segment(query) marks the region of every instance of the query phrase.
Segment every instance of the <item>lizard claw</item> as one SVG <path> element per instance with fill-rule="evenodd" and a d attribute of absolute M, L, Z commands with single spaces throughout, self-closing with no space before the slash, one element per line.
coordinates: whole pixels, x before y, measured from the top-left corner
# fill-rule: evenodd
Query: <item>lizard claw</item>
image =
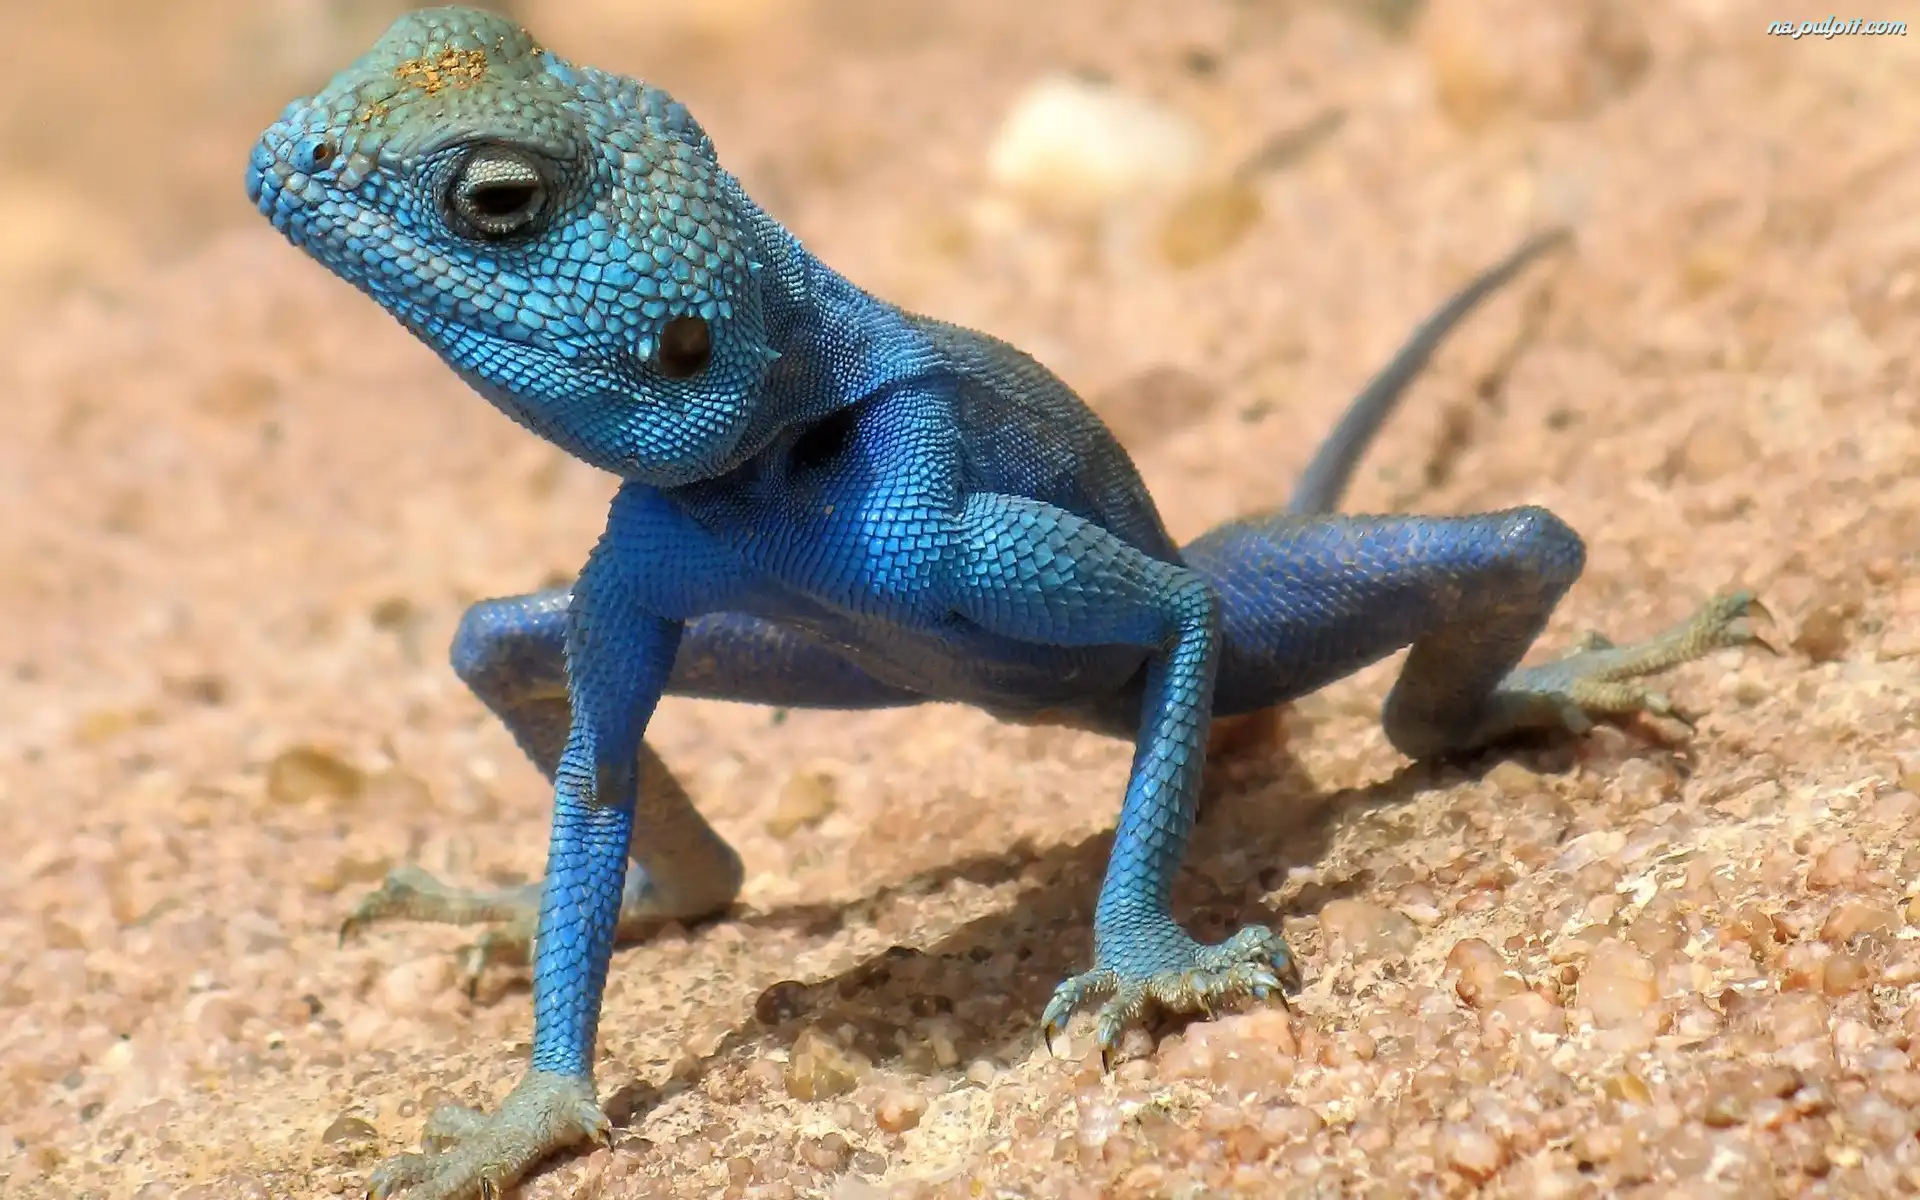
<path fill-rule="evenodd" d="M 1058 985 L 1041 1019 L 1048 1048 L 1081 1003 L 1104 996 L 1108 998 L 1096 1015 L 1096 1038 L 1105 1068 L 1110 1070 L 1121 1033 L 1153 1006 L 1164 1011 L 1197 1013 L 1210 1018 L 1224 1004 L 1240 997 L 1284 999 L 1286 990 L 1299 987 L 1299 965 L 1281 938 L 1263 926 L 1247 926 L 1221 945 L 1200 945 L 1169 920 L 1129 932 L 1097 950 L 1099 965 Z"/>
<path fill-rule="evenodd" d="M 611 1144 L 611 1125 L 595 1100 L 590 1079 L 533 1070 L 521 1081 L 492 1115 L 454 1106 L 441 1107 L 430 1116 L 421 1140 L 426 1152 L 402 1154 L 385 1162 L 374 1171 L 367 1194 L 371 1200 L 388 1200 L 404 1193 L 408 1200 L 499 1200 L 504 1188 L 524 1176 L 529 1169 L 554 1152 L 584 1142 Z"/>
<path fill-rule="evenodd" d="M 1785 657 L 1785 652 L 1771 640 L 1753 628 L 1753 619 L 1757 618 L 1760 622 L 1768 627 L 1769 632 L 1777 632 L 1779 623 L 1775 614 L 1758 599 L 1750 597 L 1747 604 L 1746 644 L 1759 647 L 1775 658 Z"/>

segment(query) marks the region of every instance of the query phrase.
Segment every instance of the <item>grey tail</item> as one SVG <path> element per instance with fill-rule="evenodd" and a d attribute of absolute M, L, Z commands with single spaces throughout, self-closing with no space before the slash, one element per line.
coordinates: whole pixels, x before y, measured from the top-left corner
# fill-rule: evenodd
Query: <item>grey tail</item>
<path fill-rule="evenodd" d="M 1569 228 L 1553 227 L 1533 235 L 1500 262 L 1483 272 L 1453 295 L 1419 325 L 1392 358 L 1356 396 L 1299 479 L 1286 511 L 1294 515 L 1319 515 L 1335 511 L 1361 457 L 1418 373 L 1425 367 L 1438 345 L 1478 304 L 1509 281 L 1541 254 L 1572 239 Z"/>

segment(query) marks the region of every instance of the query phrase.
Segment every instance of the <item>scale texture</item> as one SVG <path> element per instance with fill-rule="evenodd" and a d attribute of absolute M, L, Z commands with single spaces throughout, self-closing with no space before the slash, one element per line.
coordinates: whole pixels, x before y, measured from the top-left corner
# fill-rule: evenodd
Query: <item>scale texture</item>
<path fill-rule="evenodd" d="M 1479 300 L 1560 238 L 1535 237 L 1436 311 L 1356 402 L 1312 465 L 1288 511 L 1230 523 L 1177 546 L 1119 443 L 1072 391 L 1032 358 L 989 336 L 903 311 L 862 291 L 817 259 L 742 191 L 691 114 L 658 88 L 558 59 L 505 19 L 470 9 L 413 12 L 316 96 L 290 105 L 254 148 L 246 181 L 259 210 L 296 245 L 377 301 L 492 403 L 533 432 L 622 480 L 600 541 L 571 587 L 476 604 L 457 633 L 452 664 L 555 785 L 552 835 L 545 883 L 522 892 L 471 893 L 404 869 L 352 913 L 348 928 L 392 917 L 501 923 L 477 944 L 470 972 L 500 952 L 533 954 L 535 1030 L 530 1073 L 493 1115 L 443 1108 L 428 1124 L 447 1149 L 398 1157 L 375 1171 L 372 1193 L 445 1200 L 495 1194 L 552 1151 L 609 1133 L 591 1078 L 600 1005 L 614 940 L 622 931 L 724 911 L 740 886 L 742 865 L 643 741 L 651 714 L 665 695 L 844 710 L 957 700 L 1012 720 L 1068 722 L 1133 740 L 1134 760 L 1095 914 L 1091 969 L 1062 983 L 1042 1018 L 1049 1032 L 1097 999 L 1095 1035 L 1105 1048 L 1150 1007 L 1203 1012 L 1238 996 L 1273 997 L 1298 975 L 1286 945 L 1262 926 L 1204 946 L 1175 923 L 1169 897 L 1190 836 L 1211 720 L 1279 705 L 1411 646 L 1382 718 L 1392 744 L 1415 758 L 1469 753 L 1522 730 L 1584 731 L 1596 717 L 1669 708 L 1636 679 L 1751 637 L 1747 595 L 1718 598 L 1687 623 L 1637 646 L 1594 643 L 1541 667 L 1518 665 L 1585 561 L 1580 537 L 1540 507 L 1458 517 L 1332 515 L 1355 461 L 1438 340 Z"/>

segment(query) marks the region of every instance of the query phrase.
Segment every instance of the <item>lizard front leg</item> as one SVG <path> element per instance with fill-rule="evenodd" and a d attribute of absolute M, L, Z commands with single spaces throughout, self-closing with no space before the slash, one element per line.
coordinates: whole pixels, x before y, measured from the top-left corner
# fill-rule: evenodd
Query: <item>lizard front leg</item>
<path fill-rule="evenodd" d="M 653 615 L 645 580 L 650 558 L 675 548 L 650 545 L 630 521 L 637 500 L 644 516 L 645 490 L 622 489 L 605 532 L 575 587 L 565 626 L 571 725 L 556 767 L 552 833 L 536 941 L 533 986 L 535 1017 L 531 1069 L 492 1115 L 445 1107 L 428 1120 L 428 1133 L 451 1137 L 454 1145 L 439 1154 L 403 1154 L 375 1170 L 370 1195 L 383 1198 L 405 1190 L 411 1200 L 463 1200 L 497 1194 L 545 1156 L 570 1145 L 609 1137 L 610 1125 L 596 1102 L 592 1068 L 601 1003 L 621 907 L 637 795 L 638 758 L 647 723 L 666 687 L 684 629 L 683 621 Z"/>
<path fill-rule="evenodd" d="M 972 497 L 964 509 L 955 594 L 958 614 L 990 632 L 1022 641 L 1060 646 L 1133 645 L 1150 651 L 1132 768 L 1094 918 L 1094 967 L 1058 986 L 1042 1020 L 1050 1035 L 1081 1002 L 1107 995 L 1097 1020 L 1099 1043 L 1107 1048 L 1150 1001 L 1171 1010 L 1206 1011 L 1235 995 L 1268 996 L 1297 974 L 1284 941 L 1265 927 L 1251 926 L 1220 945 L 1203 945 L 1181 929 L 1171 913 L 1171 892 L 1194 822 L 1220 649 L 1218 597 L 1203 576 L 1180 565 L 1151 558 L 1097 526 L 1044 503 L 1002 495 Z"/>

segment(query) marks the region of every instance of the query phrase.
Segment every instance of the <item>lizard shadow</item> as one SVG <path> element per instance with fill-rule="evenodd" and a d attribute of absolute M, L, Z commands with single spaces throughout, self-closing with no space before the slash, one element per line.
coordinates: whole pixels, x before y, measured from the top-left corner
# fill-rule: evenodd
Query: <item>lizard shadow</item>
<path fill-rule="evenodd" d="M 934 894 L 960 880 L 987 887 L 1025 880 L 1009 900 L 925 945 L 891 947 L 824 979 L 776 983 L 758 998 L 754 1016 L 726 1034 L 710 1054 L 684 1065 L 664 1084 L 635 1084 L 613 1100 L 626 1114 L 638 1114 L 754 1047 L 787 1049 L 792 1075 L 799 1041 L 809 1030 L 832 1045 L 808 1050 L 809 1060 L 830 1063 L 839 1055 L 854 1067 L 820 1066 L 827 1076 L 858 1077 L 861 1060 L 899 1077 L 958 1081 L 967 1065 L 981 1059 L 1005 1066 L 1031 1054 L 1041 1012 L 1057 983 L 1090 963 L 1092 911 L 1112 835 L 1107 832 L 1039 850 L 1024 840 L 1001 853 L 962 859 L 882 887 L 851 904 L 799 905 L 720 919 L 823 937 L 860 922 L 894 898 Z M 1331 900 L 1360 893 L 1372 882 L 1367 872 L 1289 890 L 1282 904 L 1274 903 L 1292 867 L 1322 861 L 1344 823 L 1363 813 L 1404 805 L 1425 791 L 1476 779 L 1504 760 L 1520 756 L 1543 773 L 1571 769 L 1574 759 L 1557 739 L 1519 741 L 1460 761 L 1404 764 L 1386 778 L 1355 788 L 1318 791 L 1297 759 L 1281 747 L 1253 762 L 1240 761 L 1205 803 L 1176 893 L 1175 914 L 1197 938 L 1217 942 L 1248 922 L 1279 928 L 1286 916 L 1310 917 Z M 1196 1018 L 1164 1015 L 1149 1029 L 1158 1038 Z"/>

